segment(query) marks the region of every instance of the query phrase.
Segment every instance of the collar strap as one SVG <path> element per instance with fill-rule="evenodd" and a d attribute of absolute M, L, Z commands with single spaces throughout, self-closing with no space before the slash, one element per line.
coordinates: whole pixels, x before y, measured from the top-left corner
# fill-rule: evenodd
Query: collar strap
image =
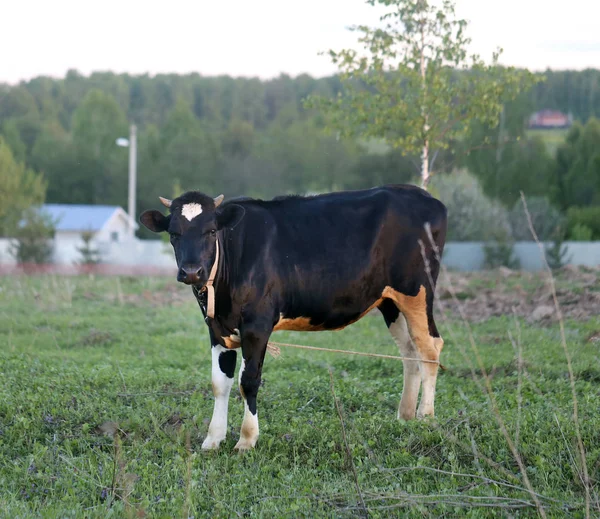
<path fill-rule="evenodd" d="M 214 320 L 215 312 L 215 293 L 213 284 L 215 279 L 218 267 L 219 259 L 219 241 L 217 237 L 216 242 L 216 247 L 215 260 L 210 272 L 208 280 L 205 286 L 207 293 L 207 316 Z"/>

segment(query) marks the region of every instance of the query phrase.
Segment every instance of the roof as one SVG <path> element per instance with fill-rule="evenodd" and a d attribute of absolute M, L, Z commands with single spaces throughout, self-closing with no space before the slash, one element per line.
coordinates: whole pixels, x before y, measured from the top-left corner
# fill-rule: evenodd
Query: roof
<path fill-rule="evenodd" d="M 542 115 L 546 116 L 550 115 L 555 116 L 562 116 L 567 117 L 567 115 L 562 112 L 558 110 L 548 109 L 544 109 L 534 113 L 534 115 Z"/>
<path fill-rule="evenodd" d="M 56 231 L 99 231 L 117 211 L 122 213 L 124 218 L 128 220 L 129 218 L 126 212 L 119 206 L 97 205 L 57 204 L 44 204 L 42 207 L 43 211 L 51 216 L 54 220 L 58 220 L 56 227 Z"/>

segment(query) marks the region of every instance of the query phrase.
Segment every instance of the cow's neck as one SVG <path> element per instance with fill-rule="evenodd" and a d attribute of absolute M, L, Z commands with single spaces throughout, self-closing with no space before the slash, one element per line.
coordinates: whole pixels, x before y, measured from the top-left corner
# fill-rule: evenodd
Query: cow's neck
<path fill-rule="evenodd" d="M 229 334 L 233 333 L 233 329 L 239 326 L 238 317 L 233 308 L 230 280 L 230 258 L 228 258 L 227 251 L 223 245 L 228 240 L 224 234 L 221 241 L 217 238 L 217 245 L 214 264 L 213 264 L 206 287 L 206 317 L 218 327 Z"/>

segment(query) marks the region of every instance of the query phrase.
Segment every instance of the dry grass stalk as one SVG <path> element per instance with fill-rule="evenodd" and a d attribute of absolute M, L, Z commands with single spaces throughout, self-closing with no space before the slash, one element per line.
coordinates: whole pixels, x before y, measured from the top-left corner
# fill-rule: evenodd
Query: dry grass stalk
<path fill-rule="evenodd" d="M 126 517 L 134 517 L 134 512 L 144 512 L 134 508 L 129 498 L 134 490 L 135 482 L 139 477 L 135 474 L 126 472 L 126 462 L 122 453 L 120 434 L 124 432 L 115 424 L 116 430 L 111 429 L 107 434 L 113 436 L 113 470 L 108 507 L 112 506 L 112 503 L 118 499 L 124 503 Z"/>
<path fill-rule="evenodd" d="M 572 366 L 570 353 L 567 344 L 563 318 L 557 296 L 554 277 L 547 261 L 544 247 L 541 243 L 534 228 L 525 197 L 524 193 L 521 190 L 520 194 L 527 220 L 529 228 L 535 241 L 539 248 L 545 270 L 547 271 L 554 304 L 558 319 L 561 337 L 561 343 L 566 357 L 568 370 L 573 402 L 573 417 L 578 446 L 581 466 L 583 473 L 583 484 L 585 489 L 586 499 L 586 518 L 590 518 L 590 483 L 584 445 L 582 439 L 579 422 L 578 407 L 578 402 L 575 385 L 575 379 Z"/>
<path fill-rule="evenodd" d="M 363 496 L 358 480 L 357 473 L 352 454 L 347 441 L 345 425 L 337 397 L 335 393 L 332 369 L 329 369 L 331 390 L 335 405 L 341 425 L 343 439 L 347 456 L 351 467 L 354 479 L 355 485 L 361 508 L 362 515 L 365 517 L 369 516 L 367 508 L 366 508 Z"/>
<path fill-rule="evenodd" d="M 477 447 L 476 441 L 470 426 L 469 420 L 467 415 L 467 419 L 465 423 L 466 428 L 469 434 L 471 448 L 476 466 L 481 476 L 485 475 L 484 474 L 483 469 L 480 463 L 480 454 Z M 462 389 L 458 388 L 458 391 L 462 399 L 468 403 L 468 400 Z"/>
<path fill-rule="evenodd" d="M 115 277 L 116 281 L 116 297 L 121 307 L 124 305 L 124 298 L 121 284 L 119 275 Z"/>
<path fill-rule="evenodd" d="M 120 367 L 120 365 L 118 361 L 116 361 L 116 365 L 120 375 L 123 387 L 123 391 L 126 392 L 127 392 L 127 387 L 125 381 L 124 376 Z"/>
<path fill-rule="evenodd" d="M 508 483 L 505 481 L 489 478 L 483 474 L 479 475 L 475 474 L 463 473 L 451 471 L 424 466 L 414 466 L 410 467 L 403 467 L 396 469 L 385 469 L 386 471 L 396 473 L 403 472 L 424 471 L 461 478 L 470 478 L 475 480 L 479 480 L 487 484 L 499 486 L 521 491 L 528 492 L 526 488 Z M 569 507 L 573 506 L 566 502 L 553 498 L 548 497 L 541 494 L 535 494 L 542 500 L 554 503 L 560 507 Z M 489 496 L 495 498 L 499 498 L 502 496 Z M 487 496 L 476 496 L 475 497 L 483 498 Z M 513 499 L 504 497 L 501 499 Z M 468 498 L 473 496 L 464 496 Z"/>
<path fill-rule="evenodd" d="M 120 444 L 119 437 L 118 433 L 115 433 L 113 439 L 113 471 L 111 485 L 111 500 L 115 500 L 117 496 L 117 486 L 119 478 L 119 473 L 122 468 L 121 464 L 120 455 Z"/>
<path fill-rule="evenodd" d="M 186 459 L 186 477 L 185 498 L 182 515 L 183 519 L 187 519 L 190 517 L 191 505 L 191 480 L 192 458 L 192 453 L 190 436 L 190 432 L 186 430 L 185 437 Z"/>
<path fill-rule="evenodd" d="M 517 381 L 517 404 L 518 408 L 517 413 L 517 420 L 515 432 L 515 444 L 518 449 L 520 434 L 520 427 L 522 416 L 522 403 L 523 399 L 522 394 L 523 366 L 523 353 L 521 335 L 521 328 L 515 312 L 514 316 L 515 326 L 517 330 L 517 339 L 515 341 L 510 330 L 508 330 L 508 335 L 514 350 L 517 357 L 518 380 Z"/>
<path fill-rule="evenodd" d="M 498 407 L 489 376 L 481 358 L 474 337 L 471 327 L 465 315 L 463 306 L 457 297 L 453 286 L 450 280 L 446 270 L 441 263 L 441 256 L 438 248 L 432 235 L 430 226 L 426 223 L 425 227 L 429 240 L 437 261 L 441 266 L 444 274 L 447 280 L 450 293 L 454 302 L 458 308 L 461 319 L 467 330 L 471 349 L 475 357 L 484 382 L 485 392 L 501 432 L 505 439 L 523 477 L 523 481 L 535 504 L 539 514 L 545 519 L 546 514 L 529 480 L 525 466 L 521 457 L 512 440 Z M 425 253 L 425 248 L 423 242 L 419 240 L 422 254 L 431 287 L 435 287 L 431 274 L 430 266 Z M 471 368 L 471 373 L 475 376 L 474 369 Z M 477 384 L 477 376 L 473 377 Z M 465 361 L 468 357 L 465 354 Z"/>

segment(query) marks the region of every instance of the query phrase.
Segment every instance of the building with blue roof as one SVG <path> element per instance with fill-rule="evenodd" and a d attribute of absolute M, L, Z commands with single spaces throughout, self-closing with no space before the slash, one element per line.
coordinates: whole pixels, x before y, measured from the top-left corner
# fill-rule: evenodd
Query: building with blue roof
<path fill-rule="evenodd" d="M 139 226 L 120 206 L 65 204 L 43 204 L 42 211 L 51 217 L 55 223 L 57 239 L 72 240 L 80 241 L 83 232 L 93 232 L 95 242 L 120 242 L 128 239 Z"/>

